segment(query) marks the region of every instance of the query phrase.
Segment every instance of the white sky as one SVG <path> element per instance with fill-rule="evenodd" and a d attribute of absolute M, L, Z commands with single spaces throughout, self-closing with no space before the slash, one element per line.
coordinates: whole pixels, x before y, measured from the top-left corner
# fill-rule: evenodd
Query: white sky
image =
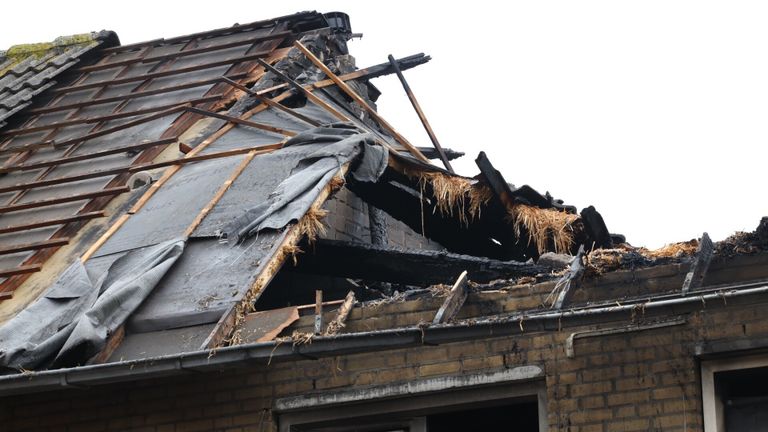
<path fill-rule="evenodd" d="M 697 237 L 705 230 L 717 241 L 738 230 L 753 230 L 768 208 L 768 3 L 757 1 L 650 1 L 638 2 L 592 1 L 425 2 L 303 1 L 102 1 L 8 2 L 0 6 L 3 23 L 0 33 L 0 48 L 22 43 L 50 41 L 59 36 L 103 29 L 115 30 L 124 44 L 202 31 L 284 15 L 304 10 L 343 11 L 350 15 L 354 31 L 365 35 L 349 45 L 361 68 L 386 61 L 388 53 L 399 57 L 425 51 L 433 61 L 404 73 L 443 145 L 468 154 L 453 164 L 460 174 L 476 175 L 475 156 L 483 149 L 509 182 L 549 192 L 580 209 L 595 204 L 612 232 L 624 233 L 632 244 L 652 247 Z M 417 146 L 430 143 L 395 76 L 388 76 L 373 82 L 384 92 L 378 104 L 381 113 Z"/>

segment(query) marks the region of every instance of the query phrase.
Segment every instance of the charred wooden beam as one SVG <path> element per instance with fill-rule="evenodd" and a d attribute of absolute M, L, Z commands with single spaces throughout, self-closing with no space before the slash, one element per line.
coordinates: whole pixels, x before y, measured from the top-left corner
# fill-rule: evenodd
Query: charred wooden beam
<path fill-rule="evenodd" d="M 224 114 L 193 107 L 186 107 L 185 109 L 189 112 L 209 117 L 216 118 L 240 125 L 284 135 L 285 136 L 296 136 L 295 132 L 269 125 L 255 122 Z"/>
<path fill-rule="evenodd" d="M 448 295 L 436 314 L 431 324 L 441 324 L 450 322 L 458 313 L 466 300 L 468 294 L 467 289 L 468 278 L 467 277 L 467 271 L 463 271 L 452 287 Z"/>
<path fill-rule="evenodd" d="M 495 169 L 486 155 L 485 152 L 481 151 L 475 161 L 483 177 L 490 188 L 505 206 L 509 207 L 514 203 L 511 195 L 511 189 L 506 181 L 499 171 Z"/>
<path fill-rule="evenodd" d="M 701 287 L 714 253 L 714 245 L 709 236 L 705 231 L 700 240 L 689 271 L 686 275 L 682 288 L 682 294 L 685 295 L 691 290 Z"/>
<path fill-rule="evenodd" d="M 756 232 L 759 241 L 764 245 L 768 245 L 768 217 L 762 217 L 760 222 L 755 232 Z"/>
<path fill-rule="evenodd" d="M 341 89 L 345 93 L 372 117 L 383 128 L 394 137 L 396 141 L 402 145 L 412 153 L 414 157 L 428 163 L 429 161 L 423 154 L 404 137 L 375 110 L 347 84 L 339 77 L 335 74 L 319 59 L 299 41 L 295 41 L 294 46 L 300 50 L 306 57 Z"/>
<path fill-rule="evenodd" d="M 282 72 L 278 70 L 266 62 L 260 59 L 258 59 L 259 64 L 267 70 L 278 76 L 281 79 L 288 85 L 314 103 L 327 111 L 341 121 L 349 121 L 349 118 L 315 95 L 309 90 Z M 266 93 L 266 90 L 261 91 Z"/>
<path fill-rule="evenodd" d="M 313 126 L 317 127 L 322 124 L 318 121 L 300 113 L 284 105 L 258 93 L 243 85 L 225 77 L 222 81 L 254 97 L 263 103 L 271 107 L 282 111 L 307 123 Z"/>
<path fill-rule="evenodd" d="M 613 243 L 611 235 L 608 230 L 602 217 L 592 205 L 580 211 L 581 218 L 585 228 L 588 237 L 587 244 L 588 250 L 601 248 L 606 249 L 613 247 Z"/>
<path fill-rule="evenodd" d="M 503 210 L 494 208 L 484 209 L 484 219 L 480 221 L 471 221 L 467 226 L 456 217 L 444 216 L 436 208 L 436 202 L 429 198 L 432 189 L 427 184 L 423 196 L 417 183 L 402 177 L 388 168 L 377 183 L 356 182 L 353 178 L 348 179 L 347 186 L 367 203 L 383 210 L 396 219 L 406 224 L 412 229 L 430 239 L 434 240 L 453 252 L 478 256 L 484 256 L 503 260 L 523 258 L 514 255 L 501 245 L 511 240 L 512 231 L 504 221 Z"/>
<path fill-rule="evenodd" d="M 302 255 L 296 267 L 286 266 L 288 271 L 361 279 L 374 281 L 398 283 L 423 286 L 436 284 L 453 283 L 465 268 L 470 279 L 477 282 L 488 282 L 493 280 L 514 278 L 522 276 L 534 276 L 541 273 L 546 273 L 550 270 L 540 266 L 513 261 L 501 261 L 440 251 L 405 249 L 375 246 L 365 243 L 361 243 L 319 239 L 314 245 L 312 251 Z"/>
<path fill-rule="evenodd" d="M 386 246 L 388 243 L 388 231 L 386 213 L 382 210 L 371 205 L 367 205 L 367 210 L 369 221 L 369 228 L 371 239 L 371 243 L 376 246 Z"/>
<path fill-rule="evenodd" d="M 526 185 L 520 187 L 513 190 L 498 170 L 496 170 L 487 157 L 485 153 L 481 151 L 476 159 L 476 163 L 482 175 L 495 194 L 498 196 L 504 205 L 509 206 L 516 202 L 534 206 L 541 208 L 550 208 L 555 207 L 551 199 L 541 195 L 532 188 Z M 575 209 L 565 206 L 560 206 L 560 208 L 569 210 L 570 212 L 575 213 Z"/>
<path fill-rule="evenodd" d="M 424 147 L 420 146 L 416 148 L 418 148 L 427 158 L 432 159 L 439 159 L 440 156 L 435 148 L 431 147 Z M 454 160 L 459 158 L 465 155 L 465 153 L 453 150 L 449 148 L 444 147 L 443 150 L 448 160 Z"/>
<path fill-rule="evenodd" d="M 391 63 L 387 62 L 355 71 L 339 76 L 343 81 L 358 80 L 368 80 L 394 73 Z M 412 68 L 430 61 L 432 58 L 421 53 L 409 56 L 397 60 L 398 65 L 402 71 Z M 334 85 L 334 82 L 330 79 L 326 79 L 307 85 L 306 88 L 314 90 Z M 283 83 L 259 91 L 259 94 L 265 94 L 290 87 L 290 83 Z"/>

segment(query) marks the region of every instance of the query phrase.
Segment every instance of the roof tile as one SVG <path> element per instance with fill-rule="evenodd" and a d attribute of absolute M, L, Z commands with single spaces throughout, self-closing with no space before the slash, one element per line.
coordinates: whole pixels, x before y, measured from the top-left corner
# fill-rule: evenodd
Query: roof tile
<path fill-rule="evenodd" d="M 51 43 L 28 44 L 14 46 L 5 51 L 0 51 L 0 127 L 4 126 L 8 118 L 31 103 L 33 97 L 55 84 L 55 78 L 63 72 L 78 62 L 82 56 L 95 47 L 100 45 L 107 41 L 112 41 L 117 38 L 113 32 L 103 31 L 102 32 L 60 37 Z"/>

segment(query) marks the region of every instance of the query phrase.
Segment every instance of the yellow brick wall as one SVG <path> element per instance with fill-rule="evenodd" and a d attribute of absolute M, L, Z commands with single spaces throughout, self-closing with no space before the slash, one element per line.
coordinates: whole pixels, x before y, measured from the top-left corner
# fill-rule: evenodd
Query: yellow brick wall
<path fill-rule="evenodd" d="M 768 327 L 763 318 L 765 307 L 760 305 L 714 307 L 708 305 L 704 310 L 691 314 L 686 325 L 633 333 L 576 340 L 574 359 L 566 358 L 564 344 L 569 334 L 579 329 L 570 328 L 561 331 L 525 333 L 519 336 L 490 338 L 449 344 L 268 365 L 252 365 L 235 370 L 111 385 L 89 389 L 80 389 L 0 398 L 0 423 L 2 431 L 230 431 L 273 431 L 275 427 L 270 409 L 275 398 L 312 391 L 335 390 L 358 386 L 393 384 L 425 378 L 492 371 L 523 365 L 542 365 L 545 371 L 549 430 L 574 432 L 645 431 L 700 431 L 702 425 L 698 364 L 693 352 L 696 343 L 740 337 L 768 337 Z"/>

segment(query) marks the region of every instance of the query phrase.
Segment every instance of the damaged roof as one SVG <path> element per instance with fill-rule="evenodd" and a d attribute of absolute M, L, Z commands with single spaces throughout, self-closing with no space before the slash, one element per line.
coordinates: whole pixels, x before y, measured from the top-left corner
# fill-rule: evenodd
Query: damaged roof
<path fill-rule="evenodd" d="M 513 187 L 481 151 L 476 160 L 479 175 L 462 177 L 429 162 L 452 151 L 414 146 L 374 110 L 378 91 L 369 80 L 427 63 L 424 53 L 359 69 L 346 46 L 352 34 L 346 14 L 303 13 L 185 36 L 125 46 L 95 40 L 85 43 L 90 53 L 64 69 L 5 119 L 8 124 L 0 129 L 0 197 L 0 294 L 0 364 L 9 372 L 63 368 L 149 358 L 268 341 L 295 331 L 304 338 L 301 318 L 316 295 L 315 288 L 324 286 L 327 306 L 338 310 L 329 327 L 314 332 L 328 338 L 345 331 L 345 320 L 359 300 L 403 298 L 439 292 L 454 303 L 441 304 L 439 326 L 458 316 L 468 286 L 480 290 L 549 284 L 549 298 L 538 307 L 563 309 L 588 278 L 619 270 L 682 263 L 691 267 L 690 290 L 700 288 L 715 249 L 706 238 L 659 253 L 629 246 L 621 235 L 612 234 L 593 206 L 580 210 L 529 186 Z M 385 221 L 405 234 L 423 239 L 399 249 L 371 234 L 350 243 L 323 233 L 330 224 L 348 232 L 362 213 L 368 230 Z M 341 200 L 363 202 L 347 220 L 338 210 Z M 752 242 L 759 253 L 768 242 L 760 238 Z"/>
<path fill-rule="evenodd" d="M 97 47 L 107 47 L 120 44 L 114 32 L 103 31 L 96 33 L 90 33 L 60 37 L 49 43 L 38 43 L 12 46 L 6 50 L 0 52 L 0 127 L 6 125 L 5 120 L 32 103 L 31 99 L 57 83 L 56 77 L 60 75 L 79 62 L 87 59 L 88 53 Z"/>

